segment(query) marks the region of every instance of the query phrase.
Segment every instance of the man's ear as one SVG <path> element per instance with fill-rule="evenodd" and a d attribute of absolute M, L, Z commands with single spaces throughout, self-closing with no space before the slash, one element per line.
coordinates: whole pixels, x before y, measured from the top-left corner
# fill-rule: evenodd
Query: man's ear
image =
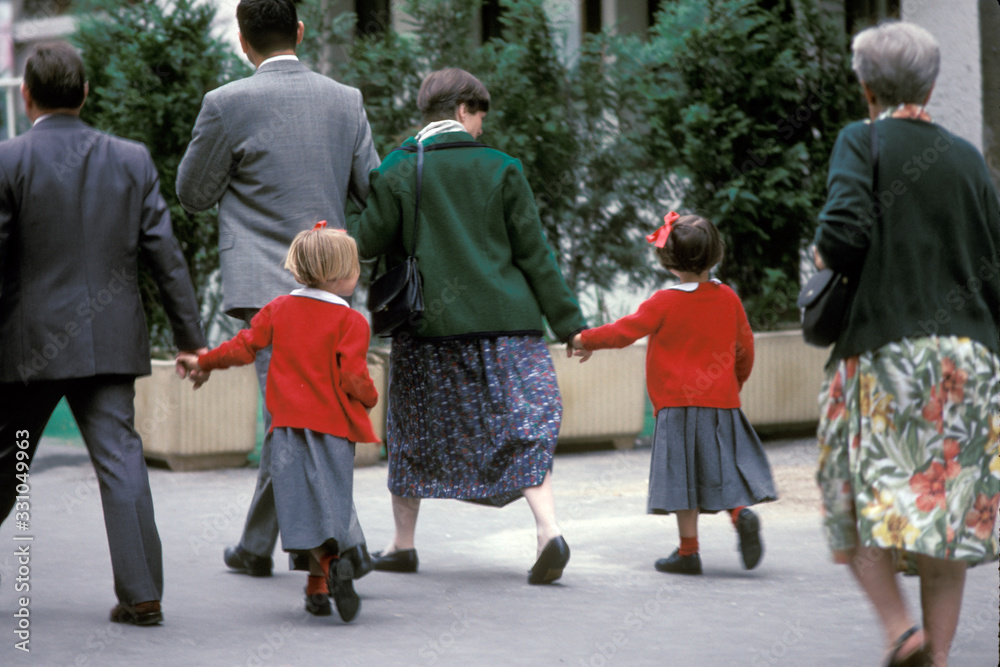
<path fill-rule="evenodd" d="M 302 42 L 304 34 L 304 24 L 302 21 L 298 21 L 296 41 L 296 45 L 298 45 Z"/>

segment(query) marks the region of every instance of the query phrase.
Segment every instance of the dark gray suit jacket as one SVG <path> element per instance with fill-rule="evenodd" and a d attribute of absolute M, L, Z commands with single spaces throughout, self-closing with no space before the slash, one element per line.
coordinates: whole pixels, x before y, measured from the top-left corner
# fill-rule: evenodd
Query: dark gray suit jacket
<path fill-rule="evenodd" d="M 42 120 L 25 134 L 0 143 L 0 383 L 87 377 L 106 374 L 144 375 L 150 372 L 149 339 L 137 280 L 139 258 L 148 265 L 157 281 L 179 350 L 193 350 L 205 346 L 195 294 L 185 260 L 172 231 L 169 212 L 161 194 L 157 172 L 145 145 L 99 132 L 72 115 L 54 115 Z"/>
<path fill-rule="evenodd" d="M 298 286 L 283 265 L 289 245 L 296 234 L 323 219 L 332 227 L 345 228 L 344 208 L 349 195 L 364 203 L 368 194 L 369 172 L 379 165 L 360 91 L 313 72 L 295 59 L 264 62 L 252 76 L 228 84 L 206 94 L 193 131 L 193 137 L 178 169 L 177 196 L 185 208 L 196 213 L 219 204 L 219 247 L 225 310 L 257 309 Z"/>

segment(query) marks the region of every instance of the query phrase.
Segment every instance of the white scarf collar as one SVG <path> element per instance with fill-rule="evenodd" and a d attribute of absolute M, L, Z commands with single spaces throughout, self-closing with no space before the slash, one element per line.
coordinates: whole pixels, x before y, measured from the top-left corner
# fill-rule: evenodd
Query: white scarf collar
<path fill-rule="evenodd" d="M 310 287 L 304 287 L 292 291 L 290 295 L 310 298 L 338 305 L 350 307 L 349 303 L 346 300 L 339 296 L 321 289 Z"/>
<path fill-rule="evenodd" d="M 463 132 L 467 132 L 466 128 L 456 120 L 452 119 L 435 121 L 428 124 L 416 134 L 415 138 L 418 142 L 422 142 L 431 137 L 442 133 L 459 131 Z"/>
<path fill-rule="evenodd" d="M 688 282 L 664 288 L 670 290 L 675 290 L 687 292 L 695 292 L 702 283 L 698 282 Z M 721 284 L 721 281 L 713 278 L 708 281 L 717 284 Z"/>

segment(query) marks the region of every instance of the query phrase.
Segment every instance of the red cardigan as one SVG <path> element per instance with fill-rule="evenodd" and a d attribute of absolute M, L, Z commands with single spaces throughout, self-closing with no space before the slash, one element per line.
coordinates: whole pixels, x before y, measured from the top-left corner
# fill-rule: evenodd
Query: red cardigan
<path fill-rule="evenodd" d="M 641 304 L 637 312 L 609 324 L 582 332 L 582 345 L 589 350 L 625 347 L 648 335 L 646 367 L 647 390 L 655 411 L 665 407 L 693 406 L 730 409 L 741 407 L 739 393 L 752 368 L 754 352 L 752 332 L 740 300 L 732 289 L 715 281 L 697 284 L 695 291 L 686 291 L 683 286 L 661 290 Z"/>
<path fill-rule="evenodd" d="M 250 329 L 244 329 L 233 338 L 199 357 L 199 365 L 207 371 L 252 363 L 260 349 L 272 344 L 272 354 L 266 384 L 266 404 L 272 418 L 272 427 L 304 428 L 341 437 L 353 442 L 378 442 L 366 410 L 376 404 L 378 395 L 368 372 L 366 359 L 370 336 L 368 324 L 363 316 L 329 293 L 307 289 L 273 299 L 253 317 Z"/>

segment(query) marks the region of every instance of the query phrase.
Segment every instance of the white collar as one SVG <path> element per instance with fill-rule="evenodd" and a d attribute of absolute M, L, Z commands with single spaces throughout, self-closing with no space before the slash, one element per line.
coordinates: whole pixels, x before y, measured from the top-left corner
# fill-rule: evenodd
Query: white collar
<path fill-rule="evenodd" d="M 284 54 L 270 57 L 261 62 L 258 68 L 263 65 L 271 62 L 286 61 L 290 60 L 293 61 L 297 61 L 299 60 L 297 56 L 292 54 Z"/>
<path fill-rule="evenodd" d="M 53 113 L 48 113 L 50 114 L 44 114 L 37 117 L 33 123 L 32 126 L 34 126 L 43 121 L 55 115 L 57 115 Z"/>
<path fill-rule="evenodd" d="M 418 142 L 422 142 L 428 138 L 442 133 L 459 131 L 464 132 L 469 132 L 463 125 L 456 120 L 452 119 L 431 122 L 418 132 L 415 138 Z"/>
<path fill-rule="evenodd" d="M 343 298 L 330 292 L 316 288 L 310 287 L 304 287 L 292 291 L 290 294 L 293 296 L 305 297 L 327 302 L 337 305 L 342 305 L 349 308 L 350 304 Z"/>
<path fill-rule="evenodd" d="M 695 292 L 702 283 L 698 282 L 688 282 L 664 288 L 670 290 L 676 290 L 686 292 Z M 710 279 L 708 282 L 719 284 L 722 282 L 717 279 Z"/>

